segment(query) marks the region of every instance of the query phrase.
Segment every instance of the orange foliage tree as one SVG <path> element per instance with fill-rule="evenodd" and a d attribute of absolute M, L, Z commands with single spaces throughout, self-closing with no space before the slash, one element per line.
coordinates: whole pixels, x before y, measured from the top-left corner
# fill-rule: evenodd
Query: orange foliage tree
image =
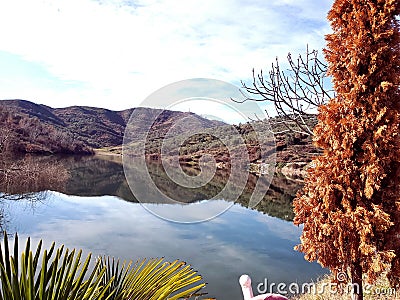
<path fill-rule="evenodd" d="M 304 226 L 300 244 L 296 248 L 305 254 L 305 258 L 310 261 L 317 260 L 322 266 L 330 269 L 336 277 L 341 272 L 345 272 L 353 284 L 353 299 L 362 299 L 362 276 L 365 275 L 369 282 L 373 282 L 383 272 L 387 271 L 391 285 L 395 286 L 400 283 L 400 190 L 399 186 L 400 164 L 400 137 L 399 133 L 400 105 L 399 83 L 400 79 L 400 39 L 398 18 L 400 11 L 400 0 L 335 0 L 328 17 L 334 32 L 326 36 L 327 47 L 324 51 L 337 96 L 319 108 L 318 123 L 314 129 L 314 144 L 324 150 L 324 154 L 314 159 L 303 188 L 294 200 L 295 224 Z"/>

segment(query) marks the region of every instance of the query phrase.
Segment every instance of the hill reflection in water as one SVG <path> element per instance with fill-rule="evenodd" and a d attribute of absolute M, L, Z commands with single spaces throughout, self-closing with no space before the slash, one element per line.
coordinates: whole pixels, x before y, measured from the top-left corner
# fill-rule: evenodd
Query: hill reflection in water
<path fill-rule="evenodd" d="M 113 195 L 131 202 L 138 202 L 131 190 L 126 180 L 122 164 L 118 158 L 110 157 L 107 159 L 101 159 L 97 157 L 90 157 L 72 156 L 61 159 L 66 166 L 70 173 L 70 177 L 64 188 L 59 191 L 69 195 L 90 196 Z M 258 180 L 268 191 L 265 196 L 255 209 L 266 214 L 289 221 L 293 219 L 292 201 L 296 193 L 301 187 L 301 183 L 290 180 L 276 173 L 270 185 L 265 177 L 259 177 L 253 174 L 249 174 L 246 187 L 238 198 L 234 194 L 231 198 L 229 193 L 224 193 L 224 200 L 229 201 L 234 201 L 248 208 L 248 201 Z M 149 174 L 157 187 L 164 194 L 180 202 L 187 203 L 191 203 L 213 198 L 216 195 L 223 189 L 229 177 L 229 170 L 218 170 L 210 182 L 203 186 L 198 188 L 185 188 L 174 183 L 167 175 L 160 164 L 148 164 Z M 135 169 L 135 180 L 137 180 L 139 186 L 141 181 L 145 182 L 144 178 L 146 174 L 146 170 Z M 154 195 L 149 194 L 145 199 L 140 199 L 142 203 L 159 203 L 159 199 Z M 199 172 L 194 169 L 184 169 L 187 174 Z M 145 185 L 143 182 L 143 188 L 146 189 Z"/>
<path fill-rule="evenodd" d="M 237 201 L 242 205 L 235 204 L 225 213 L 217 218 L 197 224 L 177 224 L 177 222 L 166 222 L 144 211 L 140 205 L 133 204 L 136 200 L 131 191 L 125 178 L 123 167 L 120 162 L 92 157 L 37 157 L 38 162 L 50 162 L 55 160 L 69 170 L 70 175 L 68 180 L 58 191 L 33 193 L 42 196 L 40 201 L 22 199 L 18 201 L 0 201 L 0 223 L 10 233 L 17 232 L 22 240 L 31 236 L 33 245 L 43 238 L 45 246 L 49 246 L 52 241 L 99 255 L 109 255 L 125 260 L 147 257 L 165 257 L 169 260 L 180 259 L 188 262 L 198 270 L 208 284 L 206 290 L 210 296 L 219 299 L 238 299 L 242 296 L 238 280 L 239 276 L 244 273 L 251 274 L 254 284 L 266 282 L 303 283 L 315 279 L 326 272 L 318 264 L 305 261 L 303 255 L 292 249 L 298 242 L 302 229 L 288 222 L 293 217 L 292 206 L 292 199 L 299 185 L 282 177 L 275 176 L 266 196 L 255 209 L 269 215 L 263 215 L 256 211 L 245 208 L 256 182 L 263 179 L 250 174 L 246 188 Z M 158 205 L 156 199 L 149 195 L 147 207 L 160 208 L 167 215 L 176 216 L 182 207 L 193 208 L 186 211 L 195 213 L 195 217 L 208 214 L 210 209 L 217 209 L 236 199 L 227 199 L 204 201 L 199 200 L 212 198 L 222 189 L 229 175 L 227 171 L 219 170 L 211 182 L 203 188 L 193 189 L 179 188 L 170 181 L 159 165 L 148 165 L 152 178 L 159 189 L 179 200 L 194 203 L 193 205 Z M 144 170 L 135 170 L 135 178 L 140 182 L 144 176 Z M 185 171 L 195 174 L 197 170 L 189 169 Z"/>

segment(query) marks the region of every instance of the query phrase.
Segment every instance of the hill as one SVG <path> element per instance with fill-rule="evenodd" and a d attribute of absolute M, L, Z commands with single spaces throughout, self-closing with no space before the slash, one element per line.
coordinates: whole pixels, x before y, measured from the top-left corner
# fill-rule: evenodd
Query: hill
<path fill-rule="evenodd" d="M 269 153 L 276 153 L 276 160 L 278 167 L 297 162 L 306 163 L 311 161 L 312 156 L 318 154 L 318 150 L 314 147 L 310 136 L 299 133 L 290 132 L 282 125 L 284 120 L 271 120 L 268 124 L 263 121 L 242 124 L 231 126 L 222 122 L 209 120 L 192 113 L 146 108 L 133 108 L 120 111 L 116 111 L 100 108 L 81 106 L 77 106 L 62 108 L 54 108 L 23 100 L 1 100 L 0 105 L 0 153 L 4 147 L 2 137 L 10 136 L 7 147 L 12 146 L 14 152 L 50 154 L 54 153 L 93 154 L 93 149 L 102 149 L 109 153 L 121 154 L 124 133 L 128 122 L 130 127 L 129 147 L 134 156 L 143 145 L 142 135 L 148 131 L 145 148 L 147 157 L 152 160 L 159 160 L 162 146 L 166 144 L 170 144 L 170 151 L 166 156 L 178 156 L 181 164 L 189 166 L 198 166 L 200 158 L 209 153 L 216 159 L 219 168 L 225 168 L 230 167 L 230 159 L 236 157 L 244 157 L 240 151 L 230 153 L 224 143 L 215 136 L 224 137 L 232 143 L 237 145 L 232 147 L 239 149 L 241 144 L 240 137 L 246 142 L 247 151 L 251 162 L 257 164 L 260 160 L 260 149 L 265 149 Z M 189 115 L 196 124 L 184 129 L 164 140 L 172 126 Z M 268 133 L 271 128 L 275 135 L 266 135 L 273 138 L 275 142 L 271 143 L 269 137 L 266 145 L 260 145 L 257 136 L 260 132 Z M 310 127 L 315 125 L 316 117 L 312 115 L 306 117 Z M 205 129 L 199 134 L 193 134 L 196 130 L 196 126 Z M 290 164 L 291 168 L 288 172 L 293 172 L 293 166 L 297 164 Z M 133 113 L 134 120 L 128 121 Z M 257 128 L 258 134 L 254 132 L 253 127 Z M 155 116 L 157 116 L 154 122 L 150 125 Z M 305 165 L 300 163 L 300 169 Z"/>
<path fill-rule="evenodd" d="M 165 110 L 165 111 L 148 108 L 133 108 L 120 111 L 116 111 L 100 108 L 81 106 L 77 106 L 62 108 L 54 108 L 24 100 L 0 100 L 0 123 L 3 128 L 8 128 L 14 135 L 13 143 L 15 149 L 20 152 L 45 153 L 75 153 L 86 154 L 93 153 L 93 148 L 100 148 L 121 145 L 123 141 L 124 132 L 132 112 L 135 111 L 135 116 L 144 122 L 135 122 L 136 127 L 131 130 L 140 131 L 141 124 L 145 124 L 149 115 L 160 114 L 152 129 L 156 131 L 164 131 L 177 120 L 188 115 L 192 115 L 199 119 L 207 128 L 222 124 L 221 122 L 208 120 L 191 113 Z"/>
<path fill-rule="evenodd" d="M 143 140 L 132 140 L 125 145 L 125 153 L 132 156 L 141 156 L 144 148 L 146 156 L 150 161 L 157 161 L 164 160 L 168 161 L 178 156 L 181 165 L 198 167 L 202 158 L 206 155 L 210 155 L 216 159 L 218 169 L 229 168 L 232 160 L 246 164 L 247 158 L 250 163 L 258 165 L 262 162 L 276 161 L 279 169 L 285 165 L 288 173 L 302 171 L 292 169 L 303 169 L 311 160 L 313 156 L 319 155 L 319 150 L 313 146 L 311 136 L 303 133 L 289 131 L 283 124 L 283 119 L 267 121 L 260 120 L 232 126 L 225 124 L 210 128 L 203 128 L 199 134 L 194 130 L 189 131 L 177 130 L 178 134 L 166 136 L 164 131 L 160 130 L 153 131 L 153 126 L 144 144 Z M 122 155 L 122 146 L 105 148 L 99 153 L 110 152 Z M 311 129 L 316 123 L 316 115 L 310 115 L 303 117 Z M 286 126 L 291 121 L 287 120 Z"/>

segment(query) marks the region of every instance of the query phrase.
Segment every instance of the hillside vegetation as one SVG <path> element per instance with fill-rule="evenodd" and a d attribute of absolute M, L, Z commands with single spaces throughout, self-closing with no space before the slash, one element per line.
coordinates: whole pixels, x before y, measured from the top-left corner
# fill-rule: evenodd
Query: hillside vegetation
<path fill-rule="evenodd" d="M 59 153 L 90 154 L 94 151 L 83 141 L 78 139 L 70 132 L 61 128 L 49 125 L 48 123 L 44 122 L 37 118 L 26 115 L 4 107 L 0 105 L 0 147 L 10 153 L 39 153 L 43 154 L 50 153 Z"/>
<path fill-rule="evenodd" d="M 124 146 L 124 153 L 134 156 L 141 155 L 144 148 L 146 157 L 150 160 L 161 161 L 161 154 L 165 160 L 179 155 L 180 164 L 191 166 L 197 166 L 201 158 L 206 154 L 213 155 L 219 167 L 229 167 L 231 159 L 245 160 L 245 156 L 248 155 L 250 163 L 257 163 L 261 161 L 275 161 L 280 165 L 298 162 L 310 162 L 312 157 L 319 154 L 318 149 L 313 146 L 311 137 L 305 134 L 288 131 L 281 120 L 273 119 L 269 121 L 257 121 L 234 125 L 224 125 L 203 129 L 200 134 L 192 131 L 184 132 L 178 135 L 166 136 L 165 132 L 161 132 L 153 126 L 146 140 L 132 140 Z M 102 150 L 118 154 L 122 154 L 122 146 L 106 148 Z M 311 114 L 308 118 L 309 126 L 313 127 L 317 118 Z"/>
<path fill-rule="evenodd" d="M 168 126 L 184 116 L 194 114 L 181 112 L 157 110 L 149 108 L 135 108 L 119 111 L 113 111 L 101 108 L 77 106 L 62 108 L 53 108 L 24 100 L 1 100 L 0 105 L 0 122 L 2 129 L 6 128 L 15 137 L 12 141 L 14 150 L 19 152 L 34 153 L 59 153 L 92 154 L 93 149 L 121 145 L 123 141 L 125 129 L 133 110 L 138 120 L 133 131 L 140 132 L 151 114 L 157 113 L 161 114 L 154 125 L 155 133 L 164 131 Z M 198 117 L 206 127 L 215 126 L 218 122 Z"/>
<path fill-rule="evenodd" d="M 228 166 L 231 159 L 236 156 L 243 157 L 243 151 L 239 151 L 245 142 L 250 162 L 258 162 L 261 157 L 261 149 L 265 150 L 264 157 L 276 154 L 276 163 L 281 164 L 292 162 L 309 162 L 318 152 L 311 142 L 311 138 L 307 135 L 287 131 L 282 119 L 273 119 L 269 122 L 259 121 L 231 126 L 221 122 L 206 119 L 192 113 L 146 108 L 135 108 L 119 111 L 113 111 L 100 108 L 77 106 L 62 108 L 53 108 L 23 100 L 1 100 L 0 105 L 0 122 L 2 130 L 1 135 L 11 135 L 13 139 L 8 139 L 8 147 L 12 147 L 14 152 L 49 154 L 59 153 L 80 154 L 94 154 L 93 149 L 101 149 L 108 153 L 121 154 L 125 131 L 128 123 L 131 134 L 127 149 L 129 154 L 138 155 L 140 147 L 144 147 L 144 141 L 135 137 L 146 132 L 147 137 L 145 147 L 146 155 L 149 159 L 158 160 L 161 153 L 161 146 L 167 144 L 171 146 L 167 156 L 179 155 L 180 162 L 189 166 L 198 164 L 200 158 L 205 154 L 210 154 L 214 157 L 221 167 Z M 167 136 L 170 129 L 187 116 L 198 125 L 189 126 L 183 134 Z M 309 126 L 313 127 L 316 121 L 315 115 L 306 116 Z M 229 142 L 232 151 L 228 152 L 228 146 L 218 137 L 222 137 Z M 200 133 L 194 134 L 196 127 L 205 128 Z M 267 138 L 260 138 L 260 133 L 265 134 Z M 133 111 L 135 119 L 130 121 Z M 158 116 L 152 124 L 153 116 Z M 252 129 L 257 127 L 257 133 Z"/>

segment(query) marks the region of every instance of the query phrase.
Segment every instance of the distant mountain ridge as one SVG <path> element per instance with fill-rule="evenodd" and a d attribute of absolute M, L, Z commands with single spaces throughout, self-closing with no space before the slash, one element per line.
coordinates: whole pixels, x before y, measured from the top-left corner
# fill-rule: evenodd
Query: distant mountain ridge
<path fill-rule="evenodd" d="M 53 153 L 66 152 L 51 145 L 46 145 L 46 140 L 42 138 L 43 142 L 36 143 L 36 140 L 32 140 L 29 132 L 29 128 L 41 127 L 39 135 L 45 136 L 47 132 L 56 137 L 66 137 L 73 142 L 79 142 L 85 148 L 98 148 L 121 145 L 123 141 L 124 131 L 131 115 L 135 110 L 135 117 L 146 120 L 148 115 L 152 115 L 156 112 L 161 115 L 155 122 L 156 127 L 161 130 L 166 126 L 183 117 L 191 115 L 199 119 L 205 127 L 212 127 L 220 125 L 225 123 L 206 119 L 189 112 L 182 112 L 148 108 L 132 108 L 120 111 L 115 111 L 101 108 L 82 106 L 74 106 L 62 108 L 54 108 L 44 105 L 35 103 L 25 100 L 0 100 L 0 112 L 8 114 L 8 126 L 11 126 L 25 141 L 20 150 L 27 152 Z M 23 135 L 21 136 L 21 125 L 29 127 Z M 140 122 L 135 122 L 136 126 L 140 126 Z M 140 130 L 140 128 L 134 128 L 134 130 Z M 30 144 L 30 147 L 26 147 L 26 144 Z M 7 119 L 6 116 L 1 119 Z"/>

